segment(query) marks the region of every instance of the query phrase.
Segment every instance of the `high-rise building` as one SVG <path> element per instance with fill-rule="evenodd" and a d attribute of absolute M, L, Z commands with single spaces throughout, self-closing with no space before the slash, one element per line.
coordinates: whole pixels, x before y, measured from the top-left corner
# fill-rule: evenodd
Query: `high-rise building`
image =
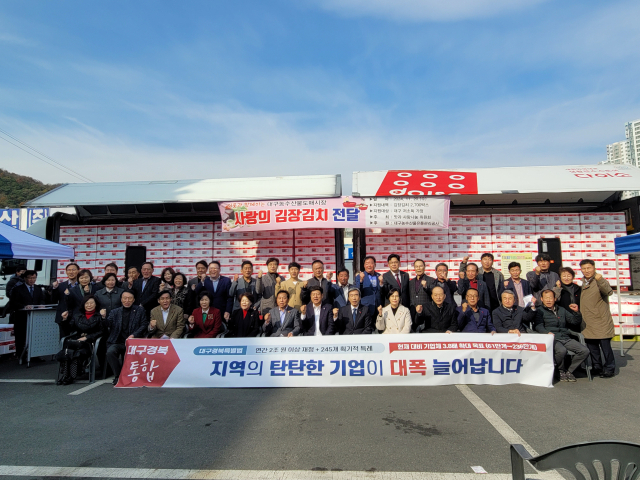
<path fill-rule="evenodd" d="M 640 168 L 640 120 L 625 123 L 625 134 L 626 140 L 621 141 L 610 144 L 606 146 L 607 156 L 607 160 L 599 163 L 604 164 L 631 165 Z M 637 196 L 640 196 L 640 191 L 624 191 L 621 198 L 625 199 Z"/>
<path fill-rule="evenodd" d="M 625 140 L 625 141 L 616 142 L 612 144 L 607 145 L 606 149 L 607 151 L 607 160 L 602 163 L 611 164 L 620 164 L 631 165 L 632 163 L 630 151 L 629 146 L 629 141 Z"/>
<path fill-rule="evenodd" d="M 637 167 L 640 165 L 640 119 L 632 122 L 628 122 L 625 126 L 625 131 L 626 141 L 628 145 L 627 147 L 630 155 L 631 164 Z"/>

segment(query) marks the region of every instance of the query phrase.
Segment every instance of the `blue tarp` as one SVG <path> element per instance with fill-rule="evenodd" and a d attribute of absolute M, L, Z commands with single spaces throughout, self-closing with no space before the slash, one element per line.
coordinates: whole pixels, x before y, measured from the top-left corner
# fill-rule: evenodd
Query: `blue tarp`
<path fill-rule="evenodd" d="M 29 260 L 30 259 L 70 259 L 74 258 L 74 249 L 71 247 L 52 242 L 4 224 L 0 224 L 0 259 L 12 259 L 12 258 Z"/>
<path fill-rule="evenodd" d="M 624 254 L 629 254 L 636 253 L 640 252 L 640 233 L 636 233 L 638 234 L 629 235 L 617 238 L 614 239 L 615 249 L 615 255 Z"/>

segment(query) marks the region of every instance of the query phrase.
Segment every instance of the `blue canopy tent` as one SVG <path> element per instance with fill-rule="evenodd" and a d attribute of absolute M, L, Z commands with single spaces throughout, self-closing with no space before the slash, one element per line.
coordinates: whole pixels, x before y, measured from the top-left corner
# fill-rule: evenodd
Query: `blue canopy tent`
<path fill-rule="evenodd" d="M 618 255 L 637 253 L 640 252 L 640 233 L 616 238 L 614 240 L 616 259 L 616 276 L 618 288 L 617 287 L 618 309 L 618 325 L 620 325 L 620 342 L 621 356 L 624 356 L 623 345 L 623 336 L 621 318 L 621 312 L 622 308 L 620 290 L 619 268 Z"/>
<path fill-rule="evenodd" d="M 71 259 L 75 256 L 74 249 L 71 247 L 52 242 L 4 224 L 0 224 L 0 259 L 40 259 L 44 260 Z"/>

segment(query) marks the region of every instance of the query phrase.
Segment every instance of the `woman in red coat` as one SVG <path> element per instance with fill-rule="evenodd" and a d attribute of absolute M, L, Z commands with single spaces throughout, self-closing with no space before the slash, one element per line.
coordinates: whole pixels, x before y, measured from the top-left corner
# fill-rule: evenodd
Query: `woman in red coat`
<path fill-rule="evenodd" d="M 221 311 L 216 308 L 211 306 L 212 300 L 209 292 L 205 291 L 199 297 L 200 308 L 195 309 L 192 314 L 188 319 L 188 324 L 189 332 L 187 335 L 188 338 L 214 338 L 223 331 Z"/>

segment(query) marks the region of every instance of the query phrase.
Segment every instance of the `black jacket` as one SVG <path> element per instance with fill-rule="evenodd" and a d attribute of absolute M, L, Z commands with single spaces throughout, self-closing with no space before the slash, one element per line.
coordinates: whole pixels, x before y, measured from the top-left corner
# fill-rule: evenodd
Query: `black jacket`
<path fill-rule="evenodd" d="M 242 338 L 243 337 L 256 337 L 260 332 L 260 328 L 263 322 L 260 318 L 259 312 L 250 307 L 245 318 L 243 315 L 243 310 L 241 309 L 233 311 L 230 317 L 228 324 L 229 332 L 226 337 Z"/>
<path fill-rule="evenodd" d="M 550 309 L 544 306 L 536 307 L 535 330 L 540 333 L 547 334 L 551 332 L 555 335 L 555 339 L 562 342 L 572 339 L 568 332 L 570 325 L 580 325 L 582 321 L 582 317 L 580 313 L 575 313 L 558 306 L 554 309 Z"/>
<path fill-rule="evenodd" d="M 124 290 L 118 287 L 114 287 L 111 292 L 108 292 L 106 288 L 101 289 L 95 293 L 95 297 L 98 303 L 98 311 L 102 309 L 106 309 L 108 315 L 112 310 L 121 306 L 121 297 Z"/>
<path fill-rule="evenodd" d="M 363 334 L 371 334 L 374 327 L 370 310 L 368 306 L 360 304 L 357 309 L 356 323 L 353 322 L 352 309 L 351 303 L 339 309 L 338 317 L 334 322 L 335 328 L 340 335 Z"/>
<path fill-rule="evenodd" d="M 8 281 L 5 288 L 5 293 L 7 298 L 10 298 L 11 294 L 11 292 L 16 285 L 20 283 L 24 283 L 24 279 L 14 274 Z"/>
<path fill-rule="evenodd" d="M 531 308 L 524 309 L 519 306 L 515 305 L 511 309 L 507 309 L 503 305 L 493 310 L 492 315 L 493 324 L 498 333 L 508 333 L 509 330 L 518 330 L 522 333 L 526 333 L 526 327 L 531 328 L 531 322 L 536 318 L 536 311 L 531 310 Z"/>
<path fill-rule="evenodd" d="M 124 332 L 125 337 L 132 335 L 136 338 L 146 338 L 148 331 L 149 323 L 146 312 L 143 307 L 133 304 L 127 332 Z M 110 332 L 107 342 L 107 346 L 114 344 L 119 344 L 118 340 L 122 329 L 122 319 L 123 307 L 119 307 L 111 311 L 107 318 L 103 320 L 103 325 L 108 328 Z"/>
<path fill-rule="evenodd" d="M 309 289 L 313 286 L 320 286 L 323 291 L 323 296 L 322 303 L 325 304 L 333 305 L 334 299 L 334 290 L 331 283 L 324 276 L 320 282 L 314 276 L 311 279 L 307 281 L 307 286 L 301 290 L 301 300 L 303 304 L 308 304 L 310 301 L 310 294 Z"/>
<path fill-rule="evenodd" d="M 143 282 L 145 279 L 141 277 L 134 281 L 132 290 L 134 291 L 136 305 L 142 305 L 148 313 L 156 306 L 158 305 L 157 297 L 159 292 L 159 287 L 161 282 L 159 277 L 150 276 L 143 290 Z"/>
<path fill-rule="evenodd" d="M 83 302 L 85 296 L 97 293 L 97 286 L 94 282 L 89 284 L 89 292 L 84 291 L 84 290 L 78 282 L 75 286 L 69 289 L 69 293 L 66 297 L 66 302 L 67 310 L 71 316 L 72 316 L 79 312 Z"/>
<path fill-rule="evenodd" d="M 87 339 L 87 342 L 94 344 L 97 339 L 103 335 L 104 331 L 103 319 L 98 312 L 95 312 L 93 316 L 87 319 L 85 313 L 79 313 L 69 318 L 69 329 L 78 333 L 74 338 L 79 338 L 84 335 Z"/>
<path fill-rule="evenodd" d="M 57 303 L 55 322 L 60 325 L 62 322 L 62 318 L 61 316 L 63 312 L 68 311 L 67 301 L 67 297 L 64 292 L 69 288 L 69 281 L 59 282 L 57 288 L 52 288 L 51 291 L 52 303 Z"/>
<path fill-rule="evenodd" d="M 580 298 L 582 289 L 577 284 L 573 284 L 574 295 L 569 291 L 561 285 L 560 293 L 560 297 L 556 303 L 560 306 L 568 310 L 570 304 L 574 303 L 580 306 Z"/>
<path fill-rule="evenodd" d="M 12 291 L 10 299 L 11 303 L 11 310 L 14 312 L 23 308 L 28 305 L 41 305 L 45 304 L 45 295 L 41 287 L 34 285 L 33 288 L 33 296 L 31 295 L 27 286 L 24 282 L 15 286 Z"/>
<path fill-rule="evenodd" d="M 458 313 L 454 304 L 449 303 L 445 301 L 440 309 L 433 301 L 429 301 L 423 310 L 425 327 L 422 333 L 443 333 L 447 331 L 455 332 L 458 331 L 458 322 L 457 324 Z"/>

